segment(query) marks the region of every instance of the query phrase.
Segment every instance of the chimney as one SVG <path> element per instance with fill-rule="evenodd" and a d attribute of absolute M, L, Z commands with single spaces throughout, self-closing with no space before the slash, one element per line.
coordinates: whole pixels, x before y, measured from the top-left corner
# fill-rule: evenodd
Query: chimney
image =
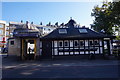
<path fill-rule="evenodd" d="M 27 24 L 30 22 L 26 21 L 26 25 Z"/>
<path fill-rule="evenodd" d="M 30 23 L 33 24 L 33 22 Z"/>
<path fill-rule="evenodd" d="M 23 20 L 21 20 L 21 23 L 23 23 Z"/>
<path fill-rule="evenodd" d="M 29 28 L 28 23 L 30 22 L 26 21 L 26 28 Z"/>

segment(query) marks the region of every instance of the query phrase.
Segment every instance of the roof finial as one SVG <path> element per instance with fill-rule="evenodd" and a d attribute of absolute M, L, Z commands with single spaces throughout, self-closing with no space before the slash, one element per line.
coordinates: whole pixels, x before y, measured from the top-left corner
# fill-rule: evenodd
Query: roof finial
<path fill-rule="evenodd" d="M 72 17 L 69 18 L 72 20 Z"/>

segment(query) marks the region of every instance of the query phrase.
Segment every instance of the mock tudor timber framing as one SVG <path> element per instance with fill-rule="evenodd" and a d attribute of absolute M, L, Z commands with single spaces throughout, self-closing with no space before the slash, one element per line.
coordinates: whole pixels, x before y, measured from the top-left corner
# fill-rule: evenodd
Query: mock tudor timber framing
<path fill-rule="evenodd" d="M 98 45 L 93 44 L 92 47 L 94 48 L 89 48 L 91 47 L 89 43 L 89 38 L 86 43 L 85 39 L 84 41 L 83 39 L 84 43 L 84 46 L 82 47 L 81 48 L 80 44 L 77 45 L 79 46 L 75 47 L 74 41 L 77 41 L 77 40 L 67 40 L 69 44 L 68 47 L 64 47 L 66 46 L 64 45 L 66 40 L 56 40 L 52 41 L 52 55 L 54 56 L 58 55 L 56 56 L 59 56 L 61 52 L 64 56 L 65 55 L 67 54 L 65 53 L 68 52 L 70 53 L 68 54 L 67 55 L 76 55 L 76 52 L 80 53 L 79 54 L 83 53 L 84 54 L 90 54 L 91 52 L 89 51 L 91 51 L 95 54 L 103 54 L 100 52 L 104 52 L 100 49 L 102 49 L 102 46 L 99 45 L 103 45 L 100 43 L 103 41 L 98 39 L 99 42 Z M 59 42 L 62 42 L 63 44 L 61 47 L 59 44 Z M 78 40 L 78 44 L 79 43 L 80 43 L 81 40 Z M 72 41 L 72 44 L 71 44 L 70 45 L 70 41 Z M 88 46 L 85 45 L 87 42 Z M 72 51 L 73 54 L 71 54 Z M 70 46 L 72 45 L 72 47 Z M 57 49 L 57 53 L 56 51 Z M 58 54 L 55 54 L 56 53 Z"/>
<path fill-rule="evenodd" d="M 22 53 L 19 55 L 23 57 L 23 53 L 24 47 L 23 43 L 26 43 L 22 40 L 25 39 L 30 39 L 34 40 L 35 47 L 34 52 L 35 52 L 34 59 L 39 55 L 40 57 L 45 58 L 52 58 L 56 56 L 65 56 L 88 55 L 92 53 L 95 54 L 103 55 L 104 52 L 105 54 L 104 43 L 105 45 L 104 41 L 106 41 L 108 50 L 108 54 L 110 54 L 110 52 L 111 46 L 110 48 L 111 41 L 113 38 L 113 36 L 109 36 L 102 33 L 99 33 L 84 27 L 77 27 L 75 26 L 76 22 L 75 21 L 71 19 L 64 28 L 58 28 L 53 31 L 47 35 L 42 37 L 41 35 L 40 37 L 40 32 L 35 30 L 23 29 L 17 29 L 14 31 L 14 35 L 15 39 L 20 39 L 20 52 L 18 53 Z M 26 36 L 22 34 L 17 34 L 20 32 L 26 32 L 27 35 Z M 60 31 L 58 30 L 63 29 L 63 32 L 61 33 L 58 32 Z M 12 49 L 11 47 L 9 50 Z M 65 34 L 64 32 L 65 30 Z"/>
<path fill-rule="evenodd" d="M 71 19 L 67 24 L 67 27 L 69 28 L 58 28 L 49 34 L 41 38 L 42 42 L 43 41 L 45 40 L 49 42 L 50 40 L 52 43 L 52 51 L 51 56 L 65 56 L 80 55 L 85 54 L 83 55 L 87 54 L 86 55 L 92 54 L 90 53 L 102 55 L 105 51 L 104 50 L 104 38 L 108 38 L 110 39 L 106 41 L 108 41 L 108 44 L 113 37 L 112 36 L 108 36 L 101 33 L 96 32 L 84 27 L 85 28 L 76 28 L 74 27 L 75 21 Z M 66 29 L 66 33 L 64 34 L 59 33 L 59 29 Z M 87 31 L 84 33 L 80 33 L 80 29 Z M 108 45 L 108 49 L 109 47 L 111 45 Z M 110 52 L 110 49 L 107 51 Z M 41 53 L 44 54 L 46 53 Z M 82 32 L 84 32 L 83 30 Z M 44 52 L 44 49 L 43 50 Z"/>

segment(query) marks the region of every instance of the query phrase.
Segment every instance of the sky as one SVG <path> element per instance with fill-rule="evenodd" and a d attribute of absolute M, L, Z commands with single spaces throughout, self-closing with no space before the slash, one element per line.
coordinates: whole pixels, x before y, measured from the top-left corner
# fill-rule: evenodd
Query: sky
<path fill-rule="evenodd" d="M 10 21 L 19 22 L 20 22 L 22 19 L 25 24 L 26 21 L 33 22 L 35 24 L 40 24 L 38 23 L 42 22 L 44 26 L 45 25 L 49 23 L 50 22 L 52 23 L 50 24 L 55 24 L 57 21 L 60 25 L 62 22 L 67 23 L 70 19 L 71 16 L 76 22 L 82 26 L 90 27 L 90 23 L 91 25 L 93 21 L 93 18 L 91 16 L 92 9 L 97 5 L 101 5 L 103 3 L 101 2 L 2 2 L 2 20 L 4 20 L 8 22 Z"/>

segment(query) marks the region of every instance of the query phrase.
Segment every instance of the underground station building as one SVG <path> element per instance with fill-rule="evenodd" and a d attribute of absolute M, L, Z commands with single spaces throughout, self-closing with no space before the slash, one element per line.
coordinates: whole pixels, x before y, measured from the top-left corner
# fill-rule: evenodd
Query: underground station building
<path fill-rule="evenodd" d="M 112 42 L 113 36 L 107 35 L 106 35 L 103 33 L 101 33 L 97 32 L 85 27 L 81 27 L 77 26 L 75 21 L 72 19 L 68 21 L 68 22 L 65 26 L 57 28 L 50 33 L 44 36 L 41 36 L 40 31 L 35 28 L 29 28 L 34 26 L 23 25 L 25 26 L 14 30 L 13 36 L 15 37 L 9 39 L 8 42 L 8 55 L 15 55 L 19 56 L 22 60 L 33 59 L 41 58 L 50 59 L 54 58 L 58 56 L 78 56 L 94 54 L 95 55 L 100 55 L 108 54 L 108 55 L 112 54 Z"/>

